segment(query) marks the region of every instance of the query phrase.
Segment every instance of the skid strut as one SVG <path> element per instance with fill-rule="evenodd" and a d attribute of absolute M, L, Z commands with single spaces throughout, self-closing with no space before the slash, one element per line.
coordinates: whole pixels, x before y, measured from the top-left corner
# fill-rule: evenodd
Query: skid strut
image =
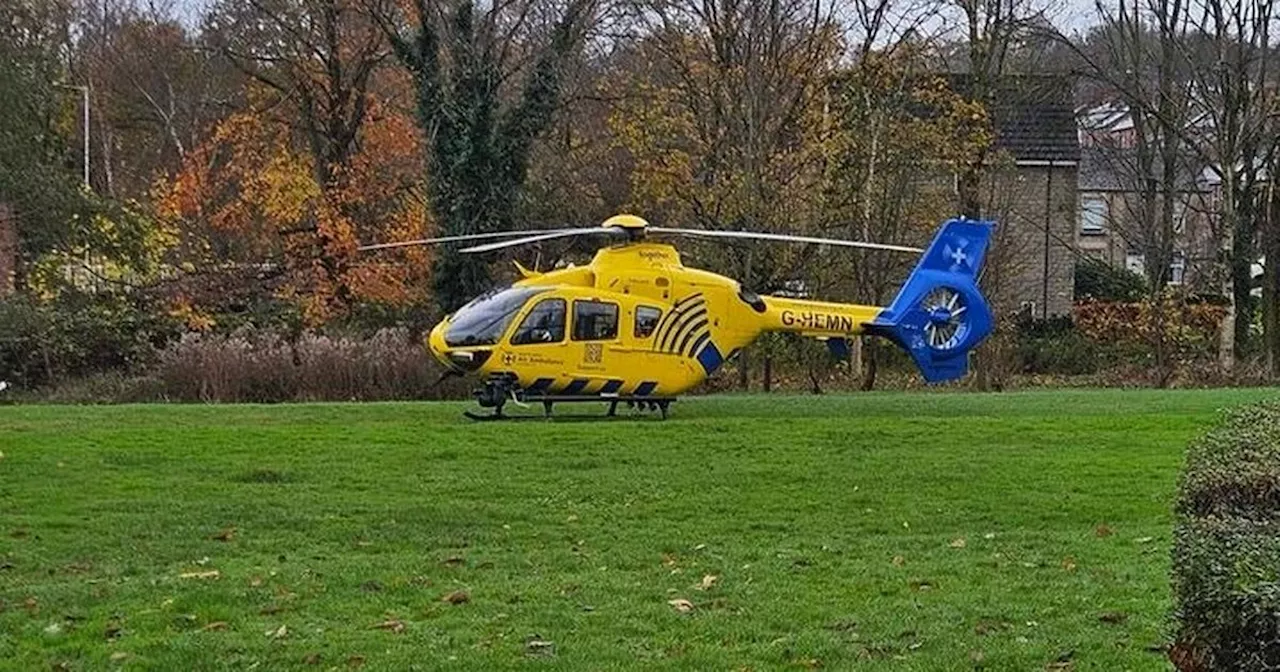
<path fill-rule="evenodd" d="M 623 402 L 630 408 L 660 412 L 662 419 L 667 419 L 670 405 L 677 398 L 630 395 L 578 395 L 530 394 L 518 387 L 513 377 L 496 377 L 485 382 L 483 386 L 475 391 L 475 397 L 479 406 L 494 409 L 490 414 L 482 414 L 469 411 L 463 412 L 466 417 L 479 421 L 514 419 L 528 419 L 535 416 L 505 416 L 503 410 L 508 402 L 523 407 L 535 403 L 541 403 L 543 410 L 543 418 L 553 418 L 553 408 L 556 403 L 581 403 L 585 402 L 608 403 L 608 410 L 604 416 L 573 416 L 578 417 L 616 417 L 617 406 Z"/>

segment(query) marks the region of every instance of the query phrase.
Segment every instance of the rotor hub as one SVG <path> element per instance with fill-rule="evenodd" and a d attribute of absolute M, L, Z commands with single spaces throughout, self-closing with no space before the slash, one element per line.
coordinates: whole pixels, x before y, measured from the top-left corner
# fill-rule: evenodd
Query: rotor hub
<path fill-rule="evenodd" d="M 642 231 L 648 227 L 649 223 L 644 219 L 635 215 L 621 214 L 609 218 L 603 222 L 601 226 L 605 228 L 618 228 L 626 230 L 630 232 L 637 230 Z"/>

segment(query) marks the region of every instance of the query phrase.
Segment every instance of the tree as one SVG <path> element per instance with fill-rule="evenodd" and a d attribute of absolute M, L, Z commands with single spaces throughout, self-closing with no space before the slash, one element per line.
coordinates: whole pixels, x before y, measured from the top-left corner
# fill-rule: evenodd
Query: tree
<path fill-rule="evenodd" d="M 855 63 L 832 84 L 831 129 L 826 139 L 828 156 L 825 168 L 823 218 L 835 228 L 843 225 L 849 238 L 916 245 L 926 242 L 939 222 L 955 214 L 949 179 L 978 148 L 991 142 L 984 108 L 952 92 L 945 79 L 928 73 L 923 47 L 907 42 L 879 51 L 865 50 Z M 897 255 L 861 250 L 854 253 L 853 273 L 847 277 L 845 291 L 861 302 L 884 306 L 915 260 Z M 864 390 L 874 386 L 877 368 L 876 341 L 868 338 L 862 384 Z"/>
<path fill-rule="evenodd" d="M 254 112 L 258 115 L 278 114 L 277 119 L 300 137 L 307 152 L 305 163 L 337 219 L 355 227 L 348 235 L 342 226 L 326 226 L 322 217 L 303 219 L 286 232 L 295 254 L 307 248 L 335 294 L 319 294 L 332 304 L 315 315 L 337 314 L 358 297 L 349 293 L 351 286 L 345 280 L 360 262 L 352 259 L 355 247 L 344 236 L 360 239 L 375 232 L 377 223 L 353 209 L 359 202 L 346 196 L 364 187 L 354 180 L 353 157 L 360 151 L 359 140 L 370 115 L 375 79 L 391 53 L 373 16 L 389 3 L 378 0 L 371 7 L 354 0 L 228 0 L 213 7 L 205 25 L 209 41 L 240 70 L 262 86 L 259 91 L 270 96 L 259 100 Z"/>
<path fill-rule="evenodd" d="M 64 6 L 44 0 L 0 0 L 0 64 L 0 153 L 0 209 L 8 210 L 16 226 L 18 258 L 13 280 L 19 289 L 24 285 L 28 264 L 52 249 L 70 247 L 77 233 L 75 221 L 89 217 L 93 209 L 79 185 L 79 154 L 69 151 L 73 145 L 67 138 L 72 135 L 77 114 L 78 97 L 70 97 L 57 86 L 64 81 L 66 72 L 59 48 L 67 44 L 72 17 Z"/>
<path fill-rule="evenodd" d="M 1142 208 L 1152 292 L 1162 290 L 1174 243 L 1174 203 L 1179 171 L 1189 155 L 1214 175 L 1219 184 L 1215 237 L 1222 242 L 1220 265 L 1222 287 L 1230 302 L 1221 336 L 1220 363 L 1225 372 L 1232 370 L 1236 357 L 1247 352 L 1252 311 L 1250 268 L 1256 257 L 1257 221 L 1264 209 L 1263 172 L 1278 149 L 1272 125 L 1276 103 L 1270 35 L 1272 5 L 1264 0 L 1237 2 L 1214 0 L 1154 0 L 1144 3 L 1127 0 L 1113 8 L 1099 3 L 1098 12 L 1104 23 L 1109 59 L 1087 59 L 1091 76 L 1108 84 L 1129 106 L 1138 135 L 1136 171 L 1142 183 Z"/>
<path fill-rule="evenodd" d="M 421 249 L 407 249 L 376 256 L 356 256 L 359 237 L 403 239 L 422 236 L 427 222 L 419 174 L 420 150 L 411 120 L 371 97 L 365 104 L 371 123 L 362 126 L 341 169 L 330 168 L 331 182 L 322 183 L 311 151 L 299 148 L 290 127 L 253 107 L 220 121 L 211 137 L 188 153 L 180 172 L 157 188 L 156 201 L 161 220 L 173 233 L 172 263 L 187 272 L 177 290 L 179 303 L 208 314 L 283 298 L 299 308 L 304 324 L 317 325 L 342 314 L 355 302 L 398 304 L 423 301 L 426 261 Z M 344 260 L 338 267 L 325 264 L 332 259 Z"/>
<path fill-rule="evenodd" d="M 244 77 L 203 46 L 199 35 L 192 35 L 181 22 L 152 5 L 145 10 L 126 0 L 100 0 L 83 4 L 79 13 L 79 34 L 70 57 L 74 80 L 89 85 L 91 93 L 94 178 L 96 191 L 113 199 L 144 199 L 158 175 L 177 170 L 188 150 L 198 144 L 212 124 L 238 104 Z"/>
<path fill-rule="evenodd" d="M 547 129 L 560 102 L 563 66 L 581 47 L 595 10 L 594 0 L 573 0 L 543 26 L 536 20 L 555 9 L 536 0 L 496 3 L 481 11 L 469 0 L 429 5 L 428 0 L 415 0 L 411 20 L 394 12 L 376 13 L 398 57 L 411 70 L 417 88 L 418 120 L 428 140 L 427 165 L 430 205 L 442 235 L 465 235 L 513 228 L 514 209 L 527 175 L 533 141 Z M 440 254 L 433 262 L 432 277 L 435 304 L 443 311 L 451 311 L 492 285 L 485 261 L 464 255 Z"/>

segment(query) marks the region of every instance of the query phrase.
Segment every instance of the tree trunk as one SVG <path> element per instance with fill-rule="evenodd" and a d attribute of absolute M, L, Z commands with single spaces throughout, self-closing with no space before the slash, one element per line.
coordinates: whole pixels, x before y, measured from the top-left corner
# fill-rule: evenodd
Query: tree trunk
<path fill-rule="evenodd" d="M 860 387 L 861 391 L 871 391 L 874 387 L 878 371 L 877 344 L 875 338 L 867 338 L 865 341 L 865 353 L 864 357 L 865 365 Z"/>
<path fill-rule="evenodd" d="M 12 294 L 15 289 L 15 280 L 17 273 L 18 246 L 17 221 L 12 209 L 7 203 L 0 203 L 0 299 Z"/>
<path fill-rule="evenodd" d="M 1261 307 L 1263 324 L 1263 336 L 1267 375 L 1273 381 L 1280 377 L 1280 316 L 1277 303 L 1280 298 L 1280 277 L 1277 272 L 1280 265 L 1280 231 L 1277 231 L 1280 202 L 1276 201 L 1280 193 L 1270 184 L 1266 187 L 1261 234 L 1262 252 L 1264 256 L 1264 266 Z"/>

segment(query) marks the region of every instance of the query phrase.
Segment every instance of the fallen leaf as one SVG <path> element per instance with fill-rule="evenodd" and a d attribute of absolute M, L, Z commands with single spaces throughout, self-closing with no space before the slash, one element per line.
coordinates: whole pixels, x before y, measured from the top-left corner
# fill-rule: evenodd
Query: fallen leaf
<path fill-rule="evenodd" d="M 38 601 L 33 597 L 28 597 L 23 602 L 24 609 L 33 615 L 38 612 Z"/>
<path fill-rule="evenodd" d="M 1149 543 L 1155 539 L 1149 536 L 1147 537 L 1142 537 L 1135 539 L 1135 542 L 1139 544 L 1144 544 Z"/>
<path fill-rule="evenodd" d="M 965 548 L 967 543 L 965 537 L 958 537 L 950 542 L 950 547 L 960 549 Z"/>
<path fill-rule="evenodd" d="M 1095 529 L 1095 535 L 1100 538 L 1110 537 L 1115 532 L 1108 525 L 1104 524 L 1099 524 Z"/>
<path fill-rule="evenodd" d="M 1075 561 L 1073 557 L 1069 556 L 1062 561 L 1061 566 L 1064 571 L 1071 572 L 1075 571 L 1077 566 Z"/>
<path fill-rule="evenodd" d="M 231 541 L 234 537 L 236 532 L 236 527 L 227 527 L 210 537 L 210 539 L 218 541 L 227 542 Z"/>
<path fill-rule="evenodd" d="M 365 657 L 357 655 L 353 655 L 348 657 L 347 662 L 348 667 L 357 669 L 363 666 L 365 662 Z"/>
<path fill-rule="evenodd" d="M 457 590 L 445 595 L 442 599 L 442 601 L 454 605 L 459 605 L 469 602 L 470 598 L 469 593 L 463 590 Z"/>
<path fill-rule="evenodd" d="M 228 623 L 224 621 L 215 621 L 207 624 L 201 628 L 204 631 L 223 631 L 228 629 Z"/>
<path fill-rule="evenodd" d="M 371 627 L 374 629 L 380 629 L 399 634 L 405 630 L 405 625 L 402 621 L 394 619 L 388 619 Z"/>
<path fill-rule="evenodd" d="M 1114 612 L 1106 612 L 1099 615 L 1099 621 L 1110 624 L 1119 624 L 1125 622 L 1129 616 L 1125 613 L 1116 611 Z"/>
<path fill-rule="evenodd" d="M 60 624 L 55 622 L 44 628 L 44 634 L 52 636 L 61 634 L 63 630 L 63 626 Z"/>
<path fill-rule="evenodd" d="M 697 587 L 698 590 L 706 591 L 713 587 L 719 578 L 719 576 L 707 574 L 701 580 Z"/>
<path fill-rule="evenodd" d="M 681 613 L 690 613 L 695 607 L 693 603 L 686 599 L 680 598 L 668 600 L 668 604 Z"/>
<path fill-rule="evenodd" d="M 525 653 L 529 656 L 553 656 L 555 653 L 555 645 L 553 641 L 543 639 L 537 635 L 533 635 L 526 640 L 525 645 Z"/>
<path fill-rule="evenodd" d="M 303 659 L 304 664 L 313 665 L 317 665 L 321 663 L 322 657 L 320 653 L 316 652 L 312 652 L 305 655 Z"/>
<path fill-rule="evenodd" d="M 573 515 L 571 514 L 566 518 L 566 522 L 575 522 L 579 520 L 579 518 L 577 515 Z"/>
<path fill-rule="evenodd" d="M 282 624 L 280 627 L 274 630 L 268 630 L 263 634 L 273 639 L 282 639 L 288 635 L 288 629 L 286 624 Z"/>
<path fill-rule="evenodd" d="M 447 566 L 454 567 L 462 565 L 465 563 L 465 559 L 459 556 L 451 556 L 444 560 L 443 564 Z"/>
<path fill-rule="evenodd" d="M 969 651 L 969 660 L 974 663 L 980 663 L 984 661 L 985 657 L 985 652 L 979 649 Z"/>
<path fill-rule="evenodd" d="M 816 658 L 810 658 L 797 661 L 798 665 L 806 669 L 818 669 L 822 667 L 822 664 L 820 660 Z"/>
<path fill-rule="evenodd" d="M 122 651 L 118 651 L 111 654 L 109 659 L 114 662 L 118 662 L 125 659 L 130 655 L 126 652 Z"/>
<path fill-rule="evenodd" d="M 677 562 L 677 557 L 673 554 L 664 553 L 662 556 L 663 561 L 663 565 L 667 567 L 673 567 Z"/>
<path fill-rule="evenodd" d="M 895 555 L 891 561 L 893 565 L 898 566 L 903 566 L 905 563 L 905 557 L 901 555 Z"/>
<path fill-rule="evenodd" d="M 220 577 L 220 570 L 208 570 L 210 571 L 188 572 L 180 574 L 180 578 L 187 579 L 216 579 Z"/>
<path fill-rule="evenodd" d="M 983 535 L 983 538 L 987 540 L 995 539 L 997 535 L 993 532 L 988 532 Z"/>
<path fill-rule="evenodd" d="M 259 576 L 255 576 L 250 579 L 250 585 L 253 587 L 260 587 L 263 583 L 263 578 Z"/>

